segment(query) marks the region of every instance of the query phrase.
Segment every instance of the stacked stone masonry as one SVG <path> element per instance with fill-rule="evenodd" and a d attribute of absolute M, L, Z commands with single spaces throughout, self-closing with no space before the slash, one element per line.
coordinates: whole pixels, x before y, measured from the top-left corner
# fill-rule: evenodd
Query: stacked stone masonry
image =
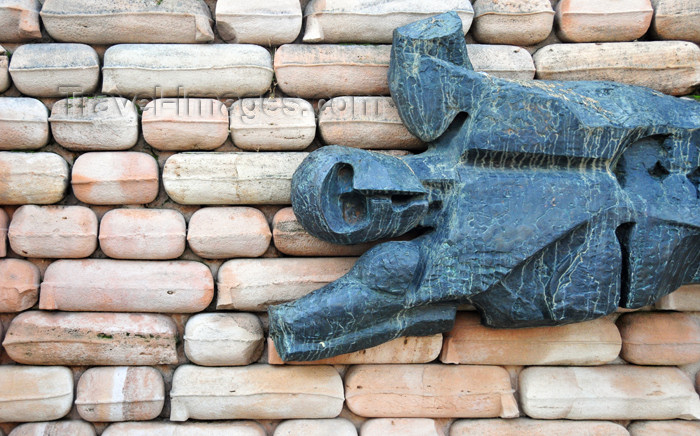
<path fill-rule="evenodd" d="M 470 306 L 459 312 L 454 329 L 444 335 L 400 338 L 370 349 L 315 362 L 282 362 L 267 334 L 266 307 L 303 296 L 344 275 L 372 244 L 342 246 L 315 239 L 302 228 L 290 207 L 290 177 L 309 151 L 333 143 L 401 155 L 422 152 L 426 145 L 407 131 L 390 96 L 387 80 L 392 28 L 452 9 L 462 17 L 472 66 L 486 74 L 518 80 L 609 80 L 646 86 L 677 97 L 696 92 L 700 83 L 700 6 L 696 0 L 451 0 L 447 1 L 271 0 L 244 2 L 233 0 L 0 0 L 0 413 L 0 435 L 331 436 L 602 435 L 700 435 L 700 285 L 689 285 L 636 312 L 621 312 L 599 320 L 559 327 L 501 330 L 484 327 Z"/>

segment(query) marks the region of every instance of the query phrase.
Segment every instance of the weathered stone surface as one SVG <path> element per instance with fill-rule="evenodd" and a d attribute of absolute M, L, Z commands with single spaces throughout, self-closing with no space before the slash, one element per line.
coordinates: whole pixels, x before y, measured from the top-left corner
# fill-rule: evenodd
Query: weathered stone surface
<path fill-rule="evenodd" d="M 236 259 L 228 261 L 219 268 L 217 280 L 217 309 L 231 309 L 249 311 L 265 311 L 269 305 L 297 299 L 339 278 L 349 271 L 357 259 L 345 256 L 335 258 L 290 258 Z"/>
<path fill-rule="evenodd" d="M 387 76 L 390 54 L 390 46 L 386 45 L 369 46 L 365 45 L 318 45 L 289 44 L 279 47 L 275 53 L 274 65 L 275 75 L 280 89 L 288 95 L 305 98 L 326 98 L 338 96 L 367 95 L 389 95 Z"/>
<path fill-rule="evenodd" d="M 606 319 L 601 319 L 580 323 L 561 326 L 518 329 L 496 329 L 480 325 L 480 316 L 476 313 L 461 312 L 457 314 L 454 328 L 446 335 L 440 359 L 443 363 L 492 365 L 599 365 L 610 362 L 617 358 L 621 347 L 620 333 L 613 321 Z"/>
<path fill-rule="evenodd" d="M 58 97 L 79 94 L 89 94 L 95 91 L 99 80 L 100 72 L 100 62 L 97 54 L 92 47 L 82 44 L 56 43 L 42 43 L 40 44 L 26 44 L 19 47 L 13 52 L 9 68 L 13 83 L 22 94 L 38 97 Z"/>
<path fill-rule="evenodd" d="M 185 352 L 189 360 L 198 365 L 207 366 L 229 366 L 248 365 L 258 360 L 263 350 L 264 342 L 264 334 L 261 322 L 257 316 L 247 313 L 207 313 L 196 315 L 190 318 L 186 325 L 184 340 Z"/>
<path fill-rule="evenodd" d="M 472 44 L 467 45 L 469 59 L 472 64 L 474 71 L 487 73 L 495 77 L 517 80 L 530 80 L 535 78 L 535 66 L 532 57 L 526 49 L 520 47 L 508 45 L 497 45 Z"/>
<path fill-rule="evenodd" d="M 59 41 L 78 42 L 93 44 L 142 43 L 185 43 L 208 42 L 215 40 L 211 26 L 211 14 L 204 0 L 183 1 L 113 0 L 46 0 L 40 13 L 44 26 L 51 37 Z"/>
<path fill-rule="evenodd" d="M 387 418 L 380 418 L 376 419 L 371 419 L 362 424 L 360 435 L 363 436 L 445 436 L 445 435 L 435 420 L 424 418 L 397 418 L 393 419 Z"/>
<path fill-rule="evenodd" d="M 470 27 L 474 13 L 471 3 L 467 0 L 449 0 L 438 2 L 428 2 L 412 0 L 404 0 L 385 2 L 366 2 L 359 0 L 311 0 L 305 9 L 306 25 L 303 41 L 307 43 L 325 42 L 330 43 L 391 43 L 393 29 L 420 19 L 429 17 L 448 11 L 456 11 L 463 22 L 463 32 L 466 34 Z"/>
<path fill-rule="evenodd" d="M 151 367 L 123 367 L 90 368 L 82 374 L 78 383 L 75 403 L 77 411 L 81 417 L 87 421 L 98 422 L 132 421 L 149 420 L 158 417 L 164 405 L 165 395 L 165 390 L 163 378 L 160 372 Z"/>
<path fill-rule="evenodd" d="M 73 376 L 71 370 L 65 367 L 36 367 L 16 365 L 1 365 L 0 370 L 0 414 L 0 422 L 30 422 L 54 420 L 62 418 L 70 411 L 73 401 Z"/>
<path fill-rule="evenodd" d="M 489 44 L 506 44 L 522 46 L 534 45 L 546 39 L 552 29 L 555 14 L 549 0 L 523 0 L 515 1 L 509 0 L 505 1 L 493 0 L 475 0 L 474 5 L 474 21 L 472 27 L 472 35 L 479 42 Z"/>
<path fill-rule="evenodd" d="M 279 367 L 258 364 L 245 367 L 219 368 L 211 368 L 183 365 L 176 369 L 173 378 L 171 394 L 171 411 L 170 420 L 175 421 L 184 421 L 188 419 L 258 419 L 335 418 L 340 414 L 344 400 L 342 379 L 335 369 L 329 366 Z"/>
<path fill-rule="evenodd" d="M 0 41 L 7 42 L 19 42 L 40 39 L 41 35 L 39 16 L 41 5 L 38 0 L 5 0 L 0 5 Z"/>
<path fill-rule="evenodd" d="M 0 208 L 0 258 L 5 257 L 7 253 L 7 234 L 9 222 L 9 218 L 7 214 L 4 209 Z"/>
<path fill-rule="evenodd" d="M 0 93 L 1 93 L 8 89 L 11 83 L 11 81 L 8 69 L 9 63 L 9 59 L 7 51 L 0 45 Z"/>
<path fill-rule="evenodd" d="M 476 418 L 497 417 L 518 417 L 518 407 L 514 397 L 507 371 L 501 367 L 433 365 L 360 365 L 351 367 L 345 377 L 345 387 L 347 406 L 353 413 L 365 417 L 416 417 L 441 418 L 472 417 Z"/>
<path fill-rule="evenodd" d="M 199 262 L 191 261 L 134 261 L 103 259 L 90 259 L 86 260 L 60 260 L 53 263 L 46 270 L 42 284 L 39 308 L 46 310 L 126 312 L 146 312 L 191 313 L 200 311 L 207 307 L 214 295 L 214 285 L 211 272 L 207 266 Z"/>
<path fill-rule="evenodd" d="M 27 309 L 33 306 L 37 302 L 40 279 L 40 273 L 38 267 L 27 261 L 19 259 L 0 259 L 0 313 L 19 312 Z"/>
<path fill-rule="evenodd" d="M 167 159 L 163 171 L 163 184 L 168 195 L 176 202 L 182 204 L 290 204 L 291 178 L 295 170 L 307 154 L 300 152 L 256 153 L 240 152 L 242 153 L 178 153 Z"/>
<path fill-rule="evenodd" d="M 632 41 L 637 39 L 644 35 L 650 26 L 654 11 L 650 0 L 562 0 L 557 4 L 555 20 L 558 36 L 561 40 L 569 42 L 599 42 Z"/>
<path fill-rule="evenodd" d="M 187 240 L 192 251 L 201 257 L 208 259 L 221 259 L 237 257 L 258 257 L 265 253 L 270 243 L 271 235 L 268 223 L 264 215 L 260 210 L 249 207 L 208 207 L 197 210 L 190 219 L 188 229 Z"/>
<path fill-rule="evenodd" d="M 80 258 L 89 256 L 97 247 L 98 220 L 94 212 L 87 207 L 79 206 L 43 206 L 25 205 L 17 209 L 14 214 L 8 230 L 8 235 L 11 248 L 17 254 L 25 257 L 40 258 Z"/>
<path fill-rule="evenodd" d="M 638 421 L 630 424 L 628 428 L 630 436 L 692 436 L 700 434 L 700 422 L 695 421 L 691 422 L 677 421 Z"/>
<path fill-rule="evenodd" d="M 104 205 L 139 204 L 149 203 L 155 199 L 158 193 L 159 169 L 156 160 L 149 154 L 138 152 L 89 152 L 79 156 L 73 164 L 71 181 L 73 192 L 77 199 L 89 204 Z"/>
<path fill-rule="evenodd" d="M 487 436 L 517 436 L 521 435 L 536 436 L 565 436 L 576 435 L 599 436 L 629 436 L 628 431 L 621 425 L 611 422 L 587 421 L 566 421 L 562 420 L 554 421 L 536 420 L 525 418 L 520 418 L 509 420 L 497 419 L 475 420 L 459 420 L 453 423 L 450 429 L 450 436 L 468 436 L 472 435 Z"/>
<path fill-rule="evenodd" d="M 99 239 L 100 247 L 104 254 L 110 257 L 118 259 L 141 259 L 154 260 L 173 259 L 179 257 L 184 252 L 186 244 L 186 224 L 184 216 L 179 211 L 168 209 L 114 209 L 109 211 L 101 218 Z"/>
<path fill-rule="evenodd" d="M 83 421 L 75 420 L 65 420 L 63 421 L 43 422 L 23 424 L 16 427 L 12 430 L 8 436 L 42 436 L 63 435 L 70 436 L 96 436 L 95 429 L 92 424 Z"/>
<path fill-rule="evenodd" d="M 686 285 L 671 293 L 659 299 L 655 305 L 657 309 L 665 310 L 688 311 L 700 311 L 700 284 L 698 285 Z"/>
<path fill-rule="evenodd" d="M 537 71 L 536 75 L 537 79 L 556 80 L 607 80 L 648 87 L 671 95 L 685 95 L 700 82 L 700 47 L 690 42 L 678 41 L 646 41 L 644 42 L 560 44 L 549 45 L 538 50 L 533 57 Z"/>
<path fill-rule="evenodd" d="M 28 153 L 0 152 L 0 204 L 8 205 L 29 204 L 49 204 L 57 202 L 63 198 L 68 184 L 69 170 L 67 162 L 59 155 L 52 153 Z"/>
<path fill-rule="evenodd" d="M 664 367 L 641 367 L 625 365 L 614 365 L 593 368 L 581 367 L 532 367 L 524 369 L 520 374 L 519 381 L 520 403 L 524 413 L 530 417 L 538 419 L 611 420 L 625 420 L 696 419 L 700 418 L 700 400 L 689 379 L 678 368 Z"/>
<path fill-rule="evenodd" d="M 230 113 L 230 123 L 231 137 L 235 146 L 242 149 L 254 151 L 293 150 L 301 150 L 309 146 L 314 138 L 316 130 L 315 112 L 311 104 L 303 99 L 291 98 L 261 98 L 238 99 L 232 106 Z"/>
<path fill-rule="evenodd" d="M 130 422 L 113 424 L 106 428 L 101 436 L 150 436 L 154 435 L 163 436 L 267 436 L 264 430 L 257 422 L 253 422 L 235 421 L 237 422 L 214 423 L 210 422 L 186 423 L 156 422 Z"/>
<path fill-rule="evenodd" d="M 126 150 L 134 146 L 138 140 L 139 128 L 138 113 L 135 104 L 125 98 L 117 97 L 83 97 L 64 99 L 53 104 L 50 120 L 53 138 L 61 145 L 69 150 L 80 151 Z"/>
<path fill-rule="evenodd" d="M 302 23 L 302 14 L 300 2 L 296 0 L 261 0 L 253 3 L 243 2 L 236 0 L 219 0 L 216 4 L 216 19 L 217 29 L 221 38 L 230 43 L 247 43 L 268 46 L 275 46 L 287 43 L 293 42 L 299 34 Z"/>
<path fill-rule="evenodd" d="M 49 135 L 48 110 L 40 101 L 32 98 L 12 97 L 1 97 L 0 102 L 0 150 L 25 150 L 41 148 L 48 143 Z M 3 88 L 0 83 L 0 93 Z"/>
<path fill-rule="evenodd" d="M 224 143 L 229 134 L 228 123 L 228 111 L 224 104 L 218 100 L 201 98 L 191 98 L 181 99 L 169 98 L 167 99 L 156 99 L 148 103 L 144 109 L 141 122 L 145 141 L 154 148 L 166 151 L 209 150 L 217 148 Z"/>
<path fill-rule="evenodd" d="M 331 358 L 308 362 L 286 362 L 293 365 L 322 364 L 338 365 L 343 364 L 405 364 L 428 363 L 436 359 L 440 352 L 442 344 L 442 334 L 432 335 L 433 336 L 409 337 L 398 338 L 380 345 L 364 350 L 339 355 Z M 268 339 L 268 364 L 284 364 L 276 350 L 272 339 Z"/>
<path fill-rule="evenodd" d="M 300 435 L 311 436 L 326 436 L 330 435 L 337 436 L 357 436 L 357 431 L 353 423 L 341 417 L 336 419 L 310 419 L 288 420 L 279 424 L 275 430 L 273 436 L 296 436 Z"/>
<path fill-rule="evenodd" d="M 177 327 L 170 317 L 157 314 L 99 313 L 71 313 L 36 311 L 28 311 L 15 317 L 6 333 L 3 345 L 9 357 L 18 363 L 44 365 L 153 365 L 177 363 L 176 345 Z"/>
<path fill-rule="evenodd" d="M 700 43 L 700 27 L 696 25 L 700 17 L 700 11 L 695 0 L 651 0 L 654 10 L 654 15 L 652 23 L 652 28 L 657 36 L 662 39 L 675 40 L 685 40 Z"/>
<path fill-rule="evenodd" d="M 186 44 L 171 45 L 167 44 L 124 44 L 110 47 L 105 53 L 104 58 L 102 93 L 156 98 L 181 96 L 202 97 L 235 97 L 256 96 L 265 93 L 271 85 L 273 73 L 271 56 L 267 50 L 259 46 L 243 44 L 218 44 L 208 45 Z"/>
<path fill-rule="evenodd" d="M 622 346 L 621 357 L 628 362 L 640 365 L 685 365 L 700 361 L 700 327 L 689 314 L 679 313 L 640 312 L 623 314 L 617 321 L 622 339 Z"/>

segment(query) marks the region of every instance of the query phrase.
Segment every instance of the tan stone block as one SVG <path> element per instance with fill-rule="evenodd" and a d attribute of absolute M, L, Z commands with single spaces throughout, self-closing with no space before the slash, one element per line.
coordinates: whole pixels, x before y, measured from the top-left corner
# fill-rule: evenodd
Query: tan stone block
<path fill-rule="evenodd" d="M 6 333 L 3 345 L 9 357 L 19 363 L 45 365 L 63 364 L 68 365 L 146 365 L 177 364 L 176 348 L 177 328 L 173 320 L 168 316 L 157 314 L 99 313 L 88 312 L 73 313 L 29 311 L 15 317 Z"/>
<path fill-rule="evenodd" d="M 165 397 L 165 390 L 163 378 L 160 372 L 151 367 L 121 367 L 90 368 L 82 374 L 78 383 L 75 403 L 78 414 L 87 421 L 98 422 L 132 421 L 149 420 L 156 418 L 163 409 Z"/>
<path fill-rule="evenodd" d="M 76 94 L 90 94 L 95 91 L 99 80 L 100 70 L 100 63 L 98 55 L 92 47 L 82 44 L 56 43 L 42 43 L 38 44 L 26 44 L 19 47 L 13 52 L 9 69 L 15 87 L 23 94 L 36 97 L 53 97 L 70 96 Z"/>
<path fill-rule="evenodd" d="M 498 45 L 468 44 L 468 51 L 469 58 L 475 71 L 484 72 L 493 76 L 507 79 L 522 80 L 530 80 L 535 78 L 535 66 L 532 57 L 526 49 L 520 47 L 509 45 Z"/>
<path fill-rule="evenodd" d="M 69 413 L 73 400 L 73 375 L 70 369 L 65 367 L 39 367 L 15 365 L 0 365 L 0 374 L 0 422 L 29 422 L 55 420 L 63 417 Z"/>
<path fill-rule="evenodd" d="M 146 312 L 191 313 L 205 309 L 212 300 L 214 293 L 214 286 L 211 272 L 207 266 L 202 263 L 193 261 L 137 261 L 102 259 L 90 259 L 86 260 L 60 260 L 53 263 L 46 270 L 42 284 L 39 308 L 45 310 L 128 312 Z"/>
<path fill-rule="evenodd" d="M 700 10 L 695 0 L 651 0 L 654 10 L 654 15 L 652 23 L 652 28 L 655 34 L 661 39 L 676 40 L 685 40 L 694 42 L 700 44 L 700 28 L 697 24 L 700 19 Z"/>
<path fill-rule="evenodd" d="M 284 421 L 277 426 L 274 432 L 273 436 L 297 436 L 301 435 L 308 436 L 326 436 L 330 435 L 337 436 L 357 436 L 357 431 L 352 422 L 342 418 L 334 419 L 306 419 L 290 420 Z"/>
<path fill-rule="evenodd" d="M 160 436 L 267 436 L 261 425 L 255 422 L 235 421 L 237 422 L 228 422 L 216 423 L 208 422 L 186 423 L 156 422 L 129 422 L 112 424 L 103 431 L 102 436 L 151 436 L 155 435 Z"/>
<path fill-rule="evenodd" d="M 436 359 L 440 352 L 442 344 L 442 333 L 430 336 L 416 337 L 400 337 L 377 346 L 362 350 L 312 362 L 286 362 L 293 365 L 326 364 L 334 365 L 345 364 L 406 364 L 427 363 Z M 271 338 L 268 338 L 268 364 L 281 364 L 285 363 L 278 354 Z"/>
<path fill-rule="evenodd" d="M 256 419 L 335 418 L 340 414 L 344 400 L 342 379 L 335 369 L 329 366 L 279 367 L 257 364 L 244 367 L 217 368 L 199 367 L 191 365 L 182 365 L 175 370 L 171 393 L 171 421 L 183 421 L 189 419 Z"/>
<path fill-rule="evenodd" d="M 601 365 L 615 360 L 620 352 L 621 344 L 620 334 L 614 322 L 608 319 L 600 319 L 583 323 L 579 323 L 562 326 L 515 329 L 495 329 L 481 325 L 480 317 L 477 313 L 459 312 L 453 329 L 446 334 L 440 360 L 444 363 L 494 365 Z"/>
<path fill-rule="evenodd" d="M 124 44 L 110 47 L 105 53 L 104 58 L 102 93 L 155 98 L 183 96 L 200 97 L 241 97 L 262 95 L 270 88 L 273 75 L 272 60 L 269 52 L 263 47 L 246 44 L 212 44 L 208 45 L 190 44 Z"/>
<path fill-rule="evenodd" d="M 519 436 L 523 435 L 534 436 L 568 436 L 575 435 L 598 436 L 630 436 L 624 426 L 612 422 L 596 421 L 567 421 L 563 420 L 555 421 L 536 420 L 525 418 L 519 418 L 510 420 L 497 419 L 475 420 L 459 420 L 453 423 L 450 429 L 450 436 L 466 436 L 470 435 L 489 436 Z"/>
<path fill-rule="evenodd" d="M 39 12 L 41 8 L 41 3 L 37 0 L 11 0 L 0 3 L 0 41 L 7 42 L 19 42 L 40 39 L 41 35 Z"/>
<path fill-rule="evenodd" d="M 390 57 L 390 45 L 323 45 L 288 44 L 280 47 L 275 51 L 274 68 L 277 82 L 281 90 L 291 96 L 306 98 L 326 98 L 347 95 L 389 95 L 388 81 L 387 77 Z"/>
<path fill-rule="evenodd" d="M 446 436 L 435 420 L 424 418 L 379 418 L 377 419 L 371 419 L 362 424 L 360 436 Z"/>
<path fill-rule="evenodd" d="M 249 3 L 236 0 L 218 0 L 216 4 L 216 19 L 217 29 L 222 39 L 230 43 L 247 43 L 268 46 L 276 46 L 294 41 L 300 33 L 302 22 L 302 12 L 299 0 L 261 0 Z"/>
<path fill-rule="evenodd" d="M 40 13 L 44 26 L 51 37 L 59 41 L 81 42 L 91 44 L 144 43 L 186 43 L 209 42 L 214 40 L 214 33 L 211 27 L 212 20 L 209 9 L 203 0 L 184 1 L 164 1 L 92 0 L 46 0 Z"/>
<path fill-rule="evenodd" d="M 97 241 L 98 223 L 96 214 L 87 207 L 79 206 L 43 206 L 25 205 L 17 209 L 14 213 L 8 231 L 8 235 L 11 248 L 17 254 L 25 257 L 40 258 L 80 258 L 90 256 L 97 247 Z"/>
<path fill-rule="evenodd" d="M 109 211 L 101 218 L 99 235 L 100 247 L 104 254 L 110 257 L 120 259 L 143 259 L 152 260 L 173 259 L 181 256 L 185 249 L 186 243 L 186 224 L 184 216 L 178 211 L 170 209 L 114 209 Z"/>
<path fill-rule="evenodd" d="M 677 290 L 659 299 L 655 304 L 656 309 L 664 310 L 687 311 L 700 311 L 700 284 L 693 285 L 684 285 Z"/>
<path fill-rule="evenodd" d="M 452 366 L 433 364 L 426 365 L 360 365 L 351 367 L 345 377 L 347 407 L 354 413 L 364 417 L 408 417 L 443 418 L 470 417 L 478 418 L 495 417 L 518 417 L 518 407 L 514 397 L 507 371 L 501 367 L 473 366 Z"/>
<path fill-rule="evenodd" d="M 561 0 L 556 7 L 555 21 L 557 28 L 557 35 L 562 41 L 571 42 L 599 42 L 632 41 L 642 37 L 649 28 L 654 13 L 650 0 Z"/>
<path fill-rule="evenodd" d="M 631 363 L 642 365 L 685 365 L 700 361 L 700 326 L 686 313 L 636 312 L 621 315 L 617 322 L 622 338 L 622 346 L 621 357 Z"/>
<path fill-rule="evenodd" d="M 7 234 L 9 222 L 9 218 L 7 214 L 4 209 L 0 208 L 0 258 L 5 257 L 7 253 Z"/>
<path fill-rule="evenodd" d="M 271 235 L 268 223 L 264 215 L 260 210 L 249 207 L 208 207 L 197 210 L 190 219 L 187 236 L 187 240 L 192 251 L 199 256 L 208 259 L 221 259 L 237 257 L 258 257 L 263 255 L 269 246 Z"/>
<path fill-rule="evenodd" d="M 38 267 L 27 261 L 19 259 L 2 259 L 0 262 L 0 313 L 15 312 L 19 312 L 30 308 L 37 302 L 40 279 L 40 273 Z"/>
<path fill-rule="evenodd" d="M 32 98 L 16 97 L 0 97 L 0 150 L 31 150 L 41 148 L 48 143 L 49 135 L 48 110 L 41 101 Z M 0 90 L 3 88 L 0 83 Z"/>
<path fill-rule="evenodd" d="M 0 204 L 8 205 L 29 204 L 50 204 L 60 201 L 64 196 L 68 184 L 69 170 L 67 162 L 58 154 L 50 153 L 30 153 L 4 152 L 0 151 Z"/>
<path fill-rule="evenodd" d="M 599 367 L 530 367 L 523 370 L 519 377 L 520 404 L 525 414 L 532 418 L 540 419 L 607 420 L 638 420 L 649 419 L 656 420 L 680 418 L 685 419 L 700 419 L 700 400 L 687 376 L 677 368 L 667 367 L 640 367 L 628 365 L 611 365 Z"/>
<path fill-rule="evenodd" d="M 181 204 L 208 204 L 212 205 L 231 204 L 290 204 L 292 175 L 298 166 L 308 153 L 298 152 L 279 152 L 271 153 L 236 152 L 232 153 L 177 153 L 167 159 L 163 171 L 163 183 L 166 191 L 173 200 Z"/>
<path fill-rule="evenodd" d="M 104 205 L 133 204 L 144 204 L 153 201 L 158 193 L 158 177 L 159 169 L 156 160 L 149 154 L 138 152 L 91 152 L 80 155 L 73 164 L 71 181 L 73 192 L 77 199 L 89 204 Z"/>
<path fill-rule="evenodd" d="M 549 0 L 521 0 L 517 1 L 509 0 L 475 0 L 474 5 L 474 21 L 471 32 L 474 38 L 479 42 L 487 44 L 504 44 L 526 46 L 537 44 L 547 38 L 553 28 L 554 13 Z"/>
<path fill-rule="evenodd" d="M 305 9 L 306 27 L 303 39 L 305 43 L 316 43 L 320 42 L 337 43 L 353 42 L 358 43 L 391 43 L 393 30 L 397 28 L 413 22 L 449 11 L 456 11 L 462 20 L 465 35 L 471 24 L 474 13 L 471 3 L 467 0 L 445 0 L 438 2 L 429 2 L 414 0 L 404 0 L 385 2 L 368 2 L 360 0 L 311 0 Z"/>
<path fill-rule="evenodd" d="M 63 435 L 68 436 L 96 436 L 95 429 L 92 424 L 83 421 L 75 420 L 58 421 L 33 423 L 23 424 L 18 426 L 13 429 L 8 436 L 50 436 L 54 435 L 59 436 Z"/>
<path fill-rule="evenodd" d="M 295 300 L 341 277 L 351 269 L 357 259 L 338 257 L 336 258 L 275 258 L 253 259 L 236 259 L 228 261 L 219 268 L 217 280 L 217 309 L 231 309 L 247 311 L 264 311 L 271 305 Z"/>
<path fill-rule="evenodd" d="M 224 143 L 229 134 L 228 121 L 228 112 L 226 107 L 220 100 L 201 98 L 188 98 L 184 99 L 166 98 L 164 99 L 156 99 L 148 103 L 144 109 L 142 116 L 142 126 L 144 138 L 147 143 L 158 150 L 170 151 L 207 150 L 215 149 Z"/>
<path fill-rule="evenodd" d="M 0 93 L 1 93 L 8 89 L 11 83 L 11 80 L 8 69 L 9 63 L 9 59 L 7 51 L 0 45 Z"/>
<path fill-rule="evenodd" d="M 65 148 L 75 151 L 96 151 L 125 150 L 134 146 L 138 139 L 138 113 L 135 105 L 129 100 L 119 97 L 83 97 L 59 100 L 53 105 L 50 118 L 51 128 L 54 139 Z"/>
<path fill-rule="evenodd" d="M 690 42 L 678 41 L 646 41 L 640 42 L 605 43 L 555 44 L 546 46 L 538 50 L 533 57 L 537 69 L 536 78 L 548 80 L 605 80 L 649 87 L 670 95 L 683 95 L 689 93 L 700 81 L 700 47 Z"/>
<path fill-rule="evenodd" d="M 691 422 L 677 421 L 638 421 L 630 424 L 628 428 L 630 436 L 697 436 L 700 432 L 700 422 L 695 421 Z"/>
<path fill-rule="evenodd" d="M 258 360 L 263 350 L 265 336 L 261 322 L 257 316 L 247 313 L 207 313 L 193 316 L 188 321 L 185 328 L 184 345 L 185 352 L 189 360 L 196 364 L 204 366 L 229 366 L 248 365 Z"/>
<path fill-rule="evenodd" d="M 302 150 L 310 145 L 314 138 L 316 130 L 315 112 L 312 105 L 306 100 L 294 98 L 260 98 L 240 99 L 231 106 L 230 117 L 231 138 L 235 146 L 244 150 L 257 151 L 285 151 Z"/>

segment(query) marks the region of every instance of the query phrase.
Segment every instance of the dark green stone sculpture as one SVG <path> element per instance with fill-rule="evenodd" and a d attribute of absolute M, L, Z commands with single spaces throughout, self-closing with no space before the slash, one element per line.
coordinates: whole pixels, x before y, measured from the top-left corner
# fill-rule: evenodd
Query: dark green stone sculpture
<path fill-rule="evenodd" d="M 458 16 L 448 12 L 395 30 L 389 79 L 392 96 L 409 131 L 430 144 L 426 153 L 402 158 L 332 145 L 311 153 L 294 174 L 292 203 L 298 219 L 311 234 L 331 242 L 350 244 L 398 236 L 417 226 L 425 232 L 414 240 L 381 243 L 361 257 L 349 274 L 297 301 L 270 307 L 270 333 L 283 360 L 315 360 L 374 346 L 400 336 L 433 334 L 450 330 L 459 304 L 470 303 L 477 307 L 486 325 L 505 328 L 557 325 L 596 319 L 618 309 L 646 306 L 684 283 L 700 282 L 700 104 L 667 96 L 646 88 L 606 82 L 509 81 L 472 71 Z"/>

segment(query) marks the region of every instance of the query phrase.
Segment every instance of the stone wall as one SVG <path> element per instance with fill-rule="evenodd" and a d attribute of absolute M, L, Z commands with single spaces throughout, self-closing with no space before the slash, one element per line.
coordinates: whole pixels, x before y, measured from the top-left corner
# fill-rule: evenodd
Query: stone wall
<path fill-rule="evenodd" d="M 338 246 L 313 238 L 302 229 L 289 206 L 291 174 L 308 152 L 329 143 L 402 154 L 420 152 L 425 146 L 405 129 L 391 100 L 386 79 L 392 28 L 452 8 L 462 16 L 473 67 L 490 74 L 516 79 L 609 80 L 644 85 L 672 95 L 690 95 L 700 82 L 700 6 L 695 0 L 479 0 L 412 1 L 274 0 L 252 2 L 203 0 L 0 0 L 0 217 L 0 339 L 0 435 L 133 435 L 360 436 L 567 435 L 688 435 L 700 433 L 700 285 L 687 285 L 650 307 L 586 323 L 550 328 L 495 330 L 481 326 L 474 308 L 464 306 L 452 331 L 441 336 L 401 338 L 375 348 L 312 363 L 283 363 L 266 337 L 266 307 L 302 296 L 342 276 L 370 245 Z"/>

